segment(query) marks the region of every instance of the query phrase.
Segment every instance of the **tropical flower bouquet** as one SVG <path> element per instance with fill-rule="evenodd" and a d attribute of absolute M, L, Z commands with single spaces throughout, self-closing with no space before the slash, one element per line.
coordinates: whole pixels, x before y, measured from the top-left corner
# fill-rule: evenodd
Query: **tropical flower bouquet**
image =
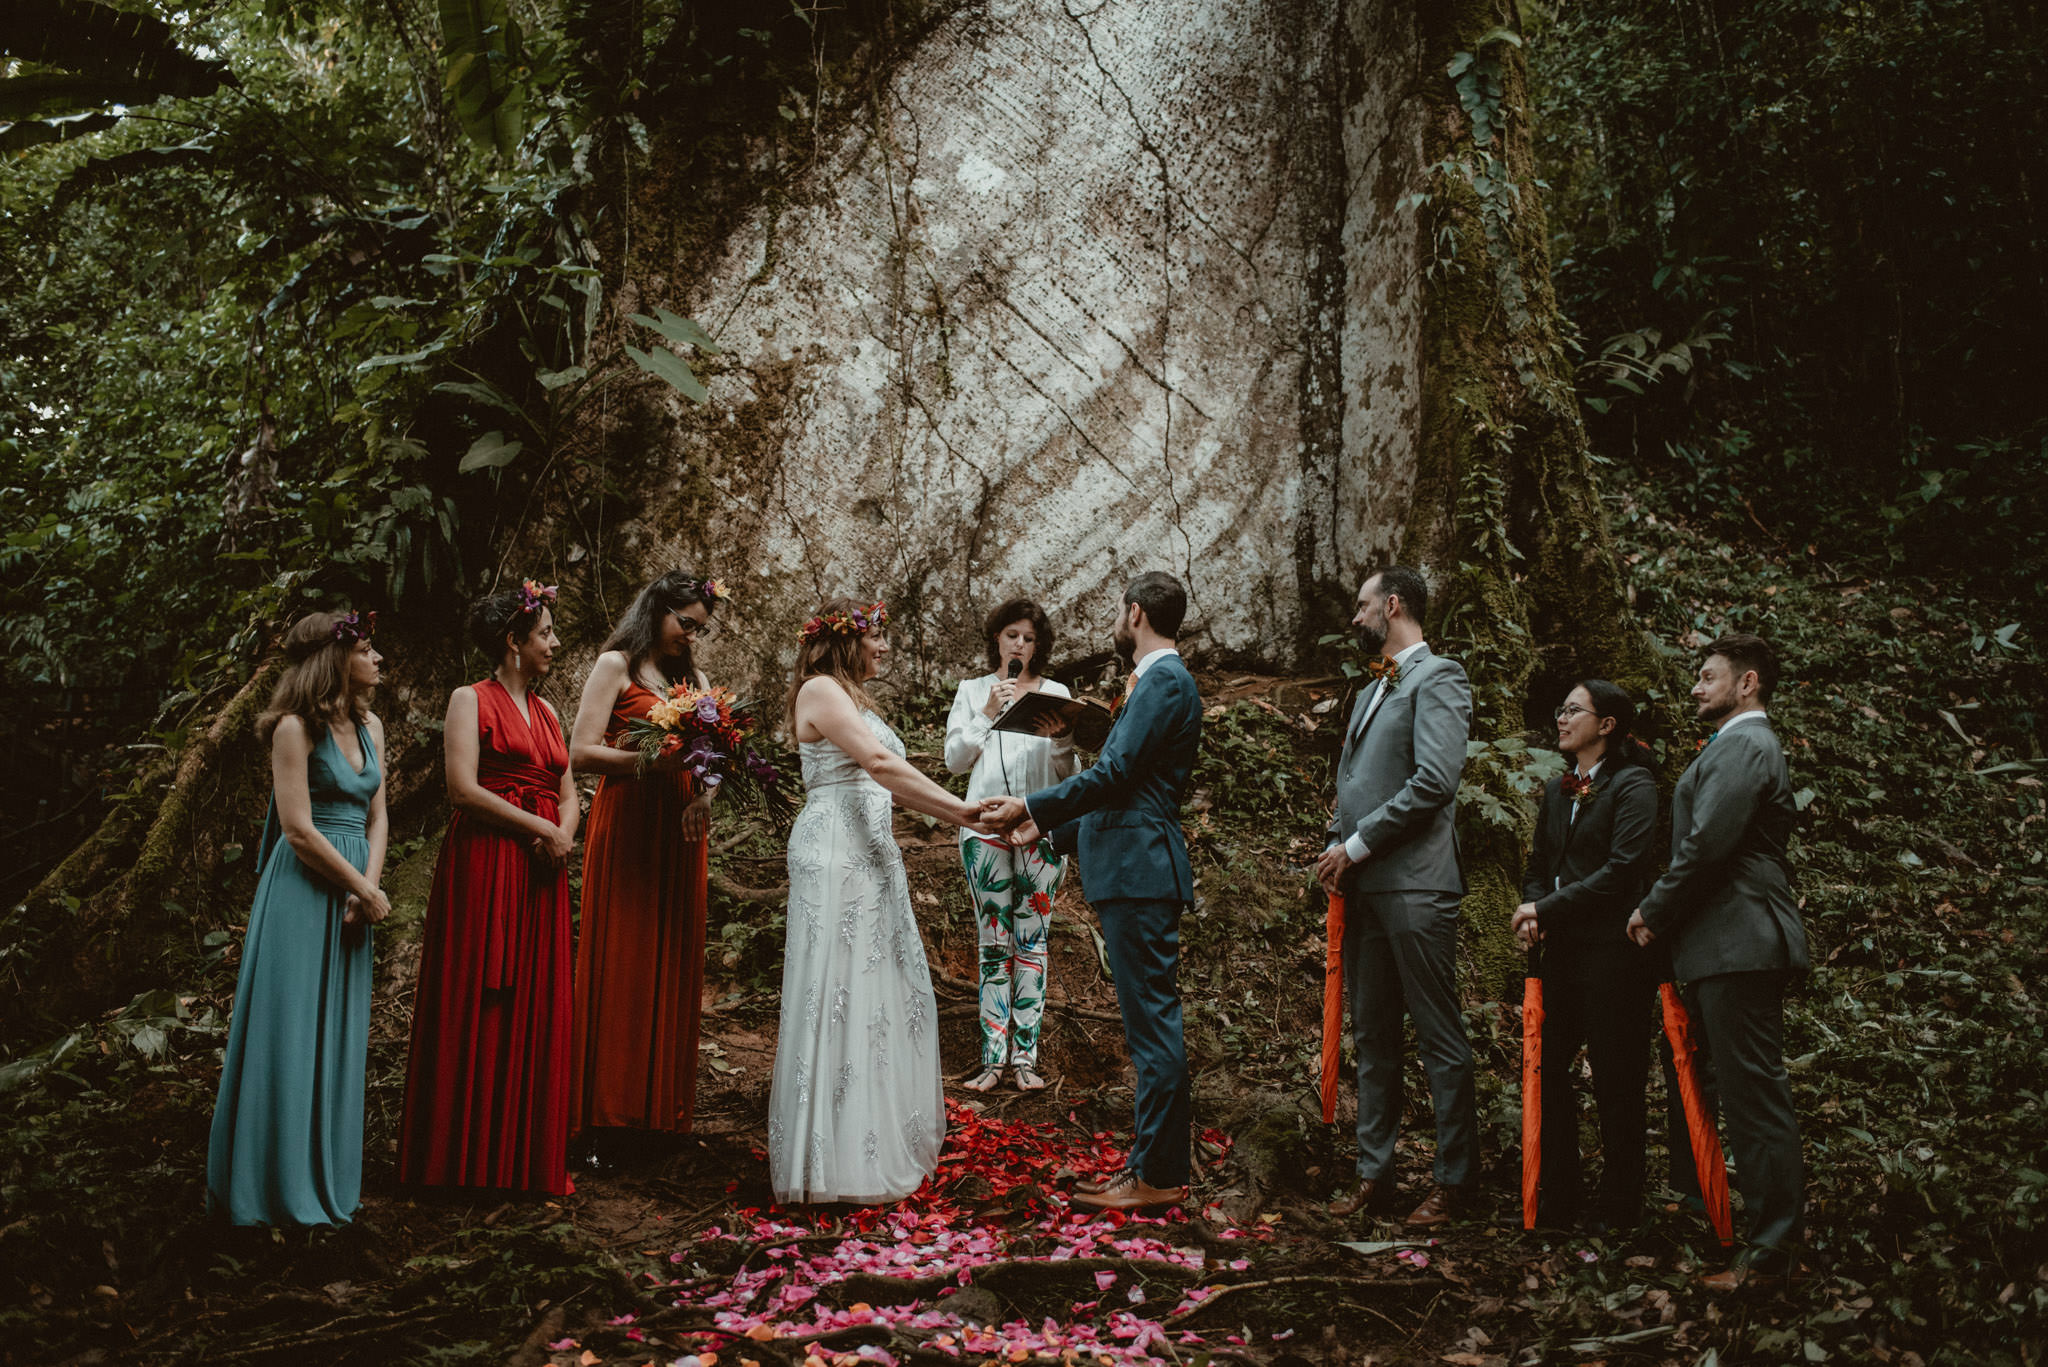
<path fill-rule="evenodd" d="M 786 827 L 795 810 L 794 796 L 785 787 L 779 770 L 749 741 L 758 726 L 751 707 L 722 686 L 702 690 L 681 682 L 670 687 L 641 718 L 630 720 L 625 738 L 627 747 L 638 750 L 643 770 L 662 757 L 682 752 L 684 768 L 704 790 L 719 792 L 746 808 L 760 811 L 779 827 Z"/>

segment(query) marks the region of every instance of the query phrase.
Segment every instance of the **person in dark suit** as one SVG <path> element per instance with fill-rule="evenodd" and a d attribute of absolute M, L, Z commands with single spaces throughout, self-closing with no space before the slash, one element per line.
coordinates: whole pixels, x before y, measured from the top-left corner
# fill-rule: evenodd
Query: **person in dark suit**
<path fill-rule="evenodd" d="M 1606 679 L 1588 679 L 1573 687 L 1555 715 L 1559 746 L 1570 768 L 1544 787 L 1514 929 L 1524 947 L 1541 945 L 1539 965 L 1543 988 L 1540 1225 L 1568 1228 L 1583 1213 L 1592 1232 L 1634 1227 L 1642 1214 L 1647 1120 L 1647 1076 L 1654 1026 L 1655 975 L 1647 952 L 1627 939 L 1625 923 L 1655 877 L 1658 799 L 1648 751 L 1632 735 L 1636 707 L 1626 691 Z M 1601 1178 L 1594 1206 L 1584 1212 L 1574 1062 L 1582 1045 L 1588 1052 L 1601 1135 Z"/>
<path fill-rule="evenodd" d="M 1165 573 L 1139 575 L 1125 591 L 1113 641 L 1134 679 L 1095 764 L 1063 782 L 1031 794 L 987 799 L 984 816 L 1019 845 L 1047 833 L 1057 853 L 1075 853 L 1086 896 L 1098 913 L 1127 1041 L 1137 1075 L 1134 1134 L 1126 1171 L 1103 1183 L 1076 1183 L 1075 1204 L 1125 1211 L 1165 1205 L 1185 1200 L 1190 1171 L 1191 1096 L 1178 979 L 1180 917 L 1194 895 L 1193 874 L 1179 820 L 1180 804 L 1197 757 L 1202 719 L 1200 692 L 1174 645 L 1188 601 L 1182 585 Z"/>
<path fill-rule="evenodd" d="M 1423 1228 L 1447 1221 L 1476 1174 L 1478 1141 L 1472 1052 L 1464 1030 L 1455 978 L 1459 909 L 1464 889 L 1454 825 L 1456 799 L 1471 722 L 1471 689 L 1461 665 L 1432 653 L 1423 636 L 1428 587 L 1417 569 L 1393 565 L 1368 577 L 1359 591 L 1353 625 L 1372 662 L 1374 683 L 1361 691 L 1348 724 L 1337 776 L 1337 809 L 1316 874 L 1325 891 L 1344 895 L 1343 967 L 1357 1053 L 1359 1188 L 1329 1206 L 1332 1215 L 1391 1209 L 1397 1193 L 1393 1162 L 1401 1109 L 1402 1013 L 1412 1017 L 1434 1105 L 1437 1142 L 1433 1189 L 1405 1220 Z"/>
<path fill-rule="evenodd" d="M 1700 720 L 1718 725 L 1674 791 L 1672 862 L 1628 921 L 1628 934 L 1640 945 L 1668 943 L 1674 975 L 1688 986 L 1706 1036 L 1744 1212 L 1743 1244 L 1731 1268 L 1703 1279 L 1710 1289 L 1731 1290 L 1751 1280 L 1778 1280 L 1790 1275 L 1802 1230 L 1803 1174 L 1800 1137 L 1783 1058 L 1782 1003 L 1787 984 L 1810 963 L 1800 911 L 1791 889 L 1786 847 L 1796 814 L 1783 750 L 1764 710 L 1779 677 L 1779 661 L 1769 644 L 1752 634 L 1732 634 L 1710 643 L 1692 693 Z"/>

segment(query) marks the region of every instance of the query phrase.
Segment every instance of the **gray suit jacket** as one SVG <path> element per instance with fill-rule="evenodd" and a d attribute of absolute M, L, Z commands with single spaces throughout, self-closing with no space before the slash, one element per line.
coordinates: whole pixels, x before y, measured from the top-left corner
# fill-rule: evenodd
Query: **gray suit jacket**
<path fill-rule="evenodd" d="M 1685 982 L 1732 972 L 1807 968 L 1810 964 L 1803 925 L 1790 884 L 1786 845 L 1796 817 L 1783 750 L 1768 721 L 1751 721 L 1723 731 L 1706 746 L 1678 782 L 1673 797 L 1672 864 L 1640 903 L 1645 926 L 1670 945 L 1674 975 Z"/>
<path fill-rule="evenodd" d="M 1456 795 L 1465 759 L 1472 713 L 1470 685 L 1461 666 L 1449 658 L 1435 655 L 1425 643 L 1402 668 L 1396 689 L 1381 702 L 1362 732 L 1354 734 L 1376 690 L 1364 687 L 1355 705 L 1337 772 L 1337 815 L 1328 832 L 1339 843 L 1355 833 L 1370 852 L 1368 860 L 1346 873 L 1345 892 L 1436 891 L 1462 894 L 1465 890 L 1454 826 Z"/>

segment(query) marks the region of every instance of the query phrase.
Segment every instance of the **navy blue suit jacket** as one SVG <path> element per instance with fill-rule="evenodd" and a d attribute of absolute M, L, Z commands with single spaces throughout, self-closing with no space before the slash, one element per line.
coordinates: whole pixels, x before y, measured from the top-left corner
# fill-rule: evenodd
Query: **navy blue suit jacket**
<path fill-rule="evenodd" d="M 1179 818 L 1180 804 L 1198 755 L 1203 706 L 1194 679 L 1178 655 L 1165 655 L 1149 666 L 1124 704 L 1095 764 L 1061 783 L 1030 795 L 1025 801 L 1032 818 L 1060 853 L 1075 853 L 1089 900 L 1140 899 L 1188 902 L 1194 899 L 1193 877 Z"/>

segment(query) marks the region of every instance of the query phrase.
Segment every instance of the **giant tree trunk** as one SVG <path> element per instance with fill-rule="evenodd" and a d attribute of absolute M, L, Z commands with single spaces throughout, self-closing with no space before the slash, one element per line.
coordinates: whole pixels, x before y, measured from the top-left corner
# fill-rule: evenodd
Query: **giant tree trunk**
<path fill-rule="evenodd" d="M 1046 603 L 1075 653 L 1096 646 L 1124 581 L 1149 567 L 1176 571 L 1191 587 L 1190 653 L 1217 663 L 1310 666 L 1317 634 L 1344 621 L 1362 568 L 1394 554 L 1421 563 L 1437 584 L 1430 636 L 1464 659 L 1477 687 L 1479 738 L 1517 734 L 1573 674 L 1598 670 L 1636 687 L 1658 678 L 1657 658 L 1631 624 L 1588 466 L 1553 298 L 1531 165 L 1524 72 L 1506 0 L 1426 4 L 1363 0 L 1012 0 L 932 15 L 895 47 L 885 22 L 830 105 L 809 156 L 707 229 L 699 195 L 660 173 L 690 153 L 657 129 L 654 159 L 632 183 L 612 288 L 619 316 L 666 306 L 704 321 L 724 347 L 699 408 L 650 383 L 575 436 L 576 454 L 605 486 L 639 491 L 595 526 L 587 503 L 504 553 L 516 574 L 558 552 L 569 569 L 560 613 L 586 648 L 549 692 L 569 704 L 592 643 L 638 581 L 679 563 L 728 578 L 737 594 L 716 661 L 723 677 L 775 687 L 789 663 L 795 625 L 829 592 L 887 596 L 909 674 L 928 682 L 975 667 L 981 614 L 1018 591 Z M 92 860 L 68 863 L 31 898 L 31 914 L 69 919 L 57 942 L 102 998 L 145 982 L 160 946 L 122 935 L 128 916 L 160 925 L 166 900 L 223 924 L 241 907 L 206 904 L 231 838 L 201 828 L 261 805 L 205 795 L 263 783 L 247 696 L 223 713 L 185 763 L 158 819 L 108 827 Z M 1524 831 L 1467 814 L 1466 840 L 1481 991 L 1496 991 L 1513 960 L 1504 940 Z M 445 651 L 421 650 L 386 692 L 395 769 L 428 773 L 437 699 L 460 678 Z M 1513 763 L 1487 751 L 1467 778 L 1505 796 Z"/>

